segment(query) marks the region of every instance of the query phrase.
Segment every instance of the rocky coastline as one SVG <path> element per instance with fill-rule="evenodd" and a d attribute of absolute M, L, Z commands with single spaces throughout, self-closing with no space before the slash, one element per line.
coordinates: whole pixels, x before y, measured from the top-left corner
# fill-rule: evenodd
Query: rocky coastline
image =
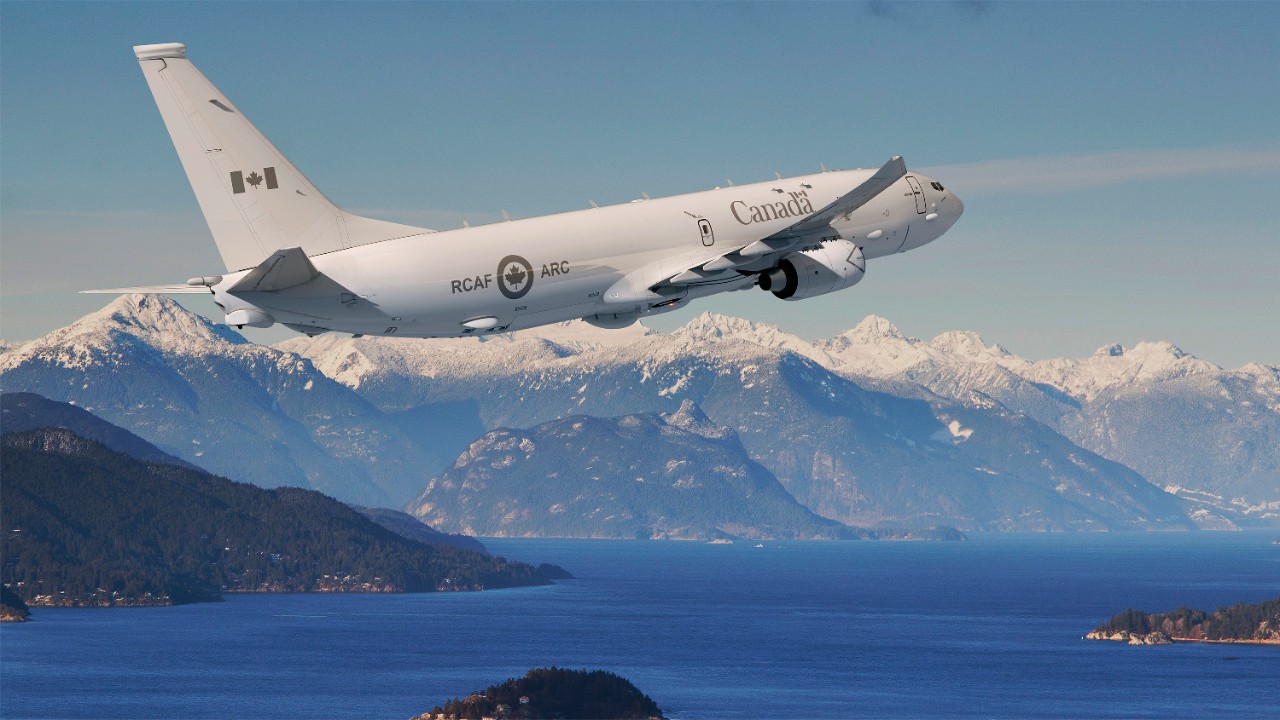
<path fill-rule="evenodd" d="M 1162 631 L 1154 631 L 1147 633 L 1132 633 L 1128 631 L 1103 631 L 1095 630 L 1085 635 L 1083 639 L 1124 642 L 1130 645 L 1167 645 L 1185 642 L 1216 644 L 1280 645 L 1280 638 L 1258 639 L 1211 639 L 1200 637 L 1184 637 L 1172 636 Z"/>
<path fill-rule="evenodd" d="M 1211 613 L 1196 609 L 1182 608 L 1162 613 L 1148 613 L 1138 610 L 1126 609 L 1085 635 L 1083 639 L 1124 642 L 1130 645 L 1165 645 L 1183 642 L 1280 645 L 1280 597 L 1249 605 L 1241 603 L 1218 609 Z"/>

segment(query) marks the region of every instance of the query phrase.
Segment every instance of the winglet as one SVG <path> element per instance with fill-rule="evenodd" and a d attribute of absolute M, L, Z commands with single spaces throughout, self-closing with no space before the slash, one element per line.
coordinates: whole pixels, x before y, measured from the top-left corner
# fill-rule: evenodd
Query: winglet
<path fill-rule="evenodd" d="M 872 176 L 821 210 L 776 234 L 774 236 L 797 235 L 827 227 L 839 215 L 843 215 L 853 212 L 890 187 L 908 173 L 902 156 L 893 156 Z"/>

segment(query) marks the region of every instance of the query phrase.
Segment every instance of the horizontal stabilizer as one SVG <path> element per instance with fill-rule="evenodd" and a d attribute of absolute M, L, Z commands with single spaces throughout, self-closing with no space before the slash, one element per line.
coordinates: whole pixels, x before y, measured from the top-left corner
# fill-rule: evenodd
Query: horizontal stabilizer
<path fill-rule="evenodd" d="M 272 292 L 297 286 L 312 281 L 321 275 L 301 248 L 297 247 L 277 251 L 239 280 L 228 291 L 232 293 L 255 292 Z"/>
<path fill-rule="evenodd" d="M 182 285 L 140 286 L 103 289 L 81 290 L 79 294 L 210 294 L 210 288 L 203 286 Z"/>

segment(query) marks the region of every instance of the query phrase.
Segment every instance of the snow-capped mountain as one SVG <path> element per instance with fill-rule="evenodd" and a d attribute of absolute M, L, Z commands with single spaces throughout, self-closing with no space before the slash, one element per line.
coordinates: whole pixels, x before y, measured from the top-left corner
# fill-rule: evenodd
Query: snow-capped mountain
<path fill-rule="evenodd" d="M 308 360 L 277 349 L 250 344 L 234 331 L 191 313 L 165 297 L 124 296 L 78 322 L 0 354 L 0 385 L 7 391 L 25 391 L 77 405 L 144 438 L 166 452 L 221 476 L 265 486 L 292 485 L 317 489 L 343 500 L 370 505 L 401 505 L 416 495 L 432 472 L 418 469 L 446 462 L 417 447 L 391 419 L 347 387 L 318 372 Z"/>
<path fill-rule="evenodd" d="M 1254 363 L 1230 371 L 1199 359 L 1166 342 L 1143 342 L 1130 349 L 1119 345 L 1105 346 L 1087 358 L 1032 361 L 1011 354 L 998 345 L 987 345 L 975 333 L 946 333 L 928 342 L 904 336 L 885 319 L 871 317 L 851 331 L 815 345 L 832 357 L 831 367 L 844 374 L 914 383 L 944 397 L 959 399 L 976 390 L 1050 426 L 1082 446 L 1136 469 L 1152 483 L 1217 507 L 1258 517 L 1280 514 L 1280 368 Z"/>
<path fill-rule="evenodd" d="M 1129 469 L 1077 447 L 1046 426 L 1007 410 L 984 396 L 953 401 L 910 387 L 901 392 L 883 392 L 830 368 L 837 363 L 826 350 L 769 326 L 706 314 L 673 334 L 645 333 L 627 344 L 603 346 L 579 336 L 570 348 L 572 324 L 557 329 L 562 342 L 552 342 L 528 332 L 498 342 L 469 340 L 439 345 L 369 338 L 296 339 L 280 346 L 308 357 L 386 411 L 470 403 L 484 428 L 526 428 L 580 414 L 602 417 L 675 411 L 684 399 L 696 402 L 714 422 L 734 428 L 753 459 L 767 467 L 799 501 L 821 515 L 851 524 L 953 525 L 962 529 L 1101 529 L 1127 527 L 1185 527 L 1188 523 L 1177 503 Z"/>
<path fill-rule="evenodd" d="M 485 434 L 469 446 L 449 469 L 431 481 L 410 509 L 425 522 L 445 529 L 487 536 L 705 539 L 729 536 L 763 539 L 857 538 L 857 531 L 816 515 L 798 503 L 763 466 L 751 460 L 732 429 L 712 424 L 691 401 L 685 400 L 677 412 L 666 416 L 649 413 L 607 418 L 578 415 L 542 424 L 528 430 L 500 429 Z"/>
<path fill-rule="evenodd" d="M 732 428 L 752 459 L 766 467 L 797 500 L 818 514 L 850 524 L 923 527 L 941 524 L 967 529 L 1094 529 L 1188 527 L 1184 506 L 1159 488 L 1167 486 L 1190 500 L 1202 527 L 1230 524 L 1214 514 L 1250 506 L 1256 518 L 1280 500 L 1280 370 L 1256 364 L 1228 372 L 1160 342 L 1117 348 L 1078 360 L 1027 361 L 970 333 L 948 332 L 928 342 L 906 337 L 883 318 L 871 317 L 836 338 L 813 343 L 763 324 L 705 313 L 676 332 L 604 331 L 578 322 L 506 335 L 441 341 L 325 336 L 290 340 L 273 348 L 256 346 L 163 298 L 133 295 L 58 331 L 0 353 L 0 386 L 75 402 L 181 458 L 222 475 L 267 486 L 287 484 L 314 487 L 354 503 L 401 506 L 447 469 L 479 436 L 500 428 L 527 429 L 575 415 L 615 418 L 642 413 L 676 413 L 685 399 L 696 403 L 715 425 Z"/>

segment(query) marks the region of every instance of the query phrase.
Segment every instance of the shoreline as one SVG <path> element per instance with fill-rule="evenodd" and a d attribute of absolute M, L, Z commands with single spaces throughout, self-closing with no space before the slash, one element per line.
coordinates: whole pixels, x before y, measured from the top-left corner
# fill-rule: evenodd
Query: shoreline
<path fill-rule="evenodd" d="M 1181 643 L 1220 644 L 1269 645 L 1280 645 L 1280 639 L 1216 639 L 1181 637 L 1170 636 L 1161 632 L 1154 632 L 1145 634 L 1131 633 L 1124 631 L 1108 634 L 1104 634 L 1098 631 L 1092 631 L 1081 638 L 1085 640 L 1121 642 L 1133 645 L 1163 645 Z"/>

